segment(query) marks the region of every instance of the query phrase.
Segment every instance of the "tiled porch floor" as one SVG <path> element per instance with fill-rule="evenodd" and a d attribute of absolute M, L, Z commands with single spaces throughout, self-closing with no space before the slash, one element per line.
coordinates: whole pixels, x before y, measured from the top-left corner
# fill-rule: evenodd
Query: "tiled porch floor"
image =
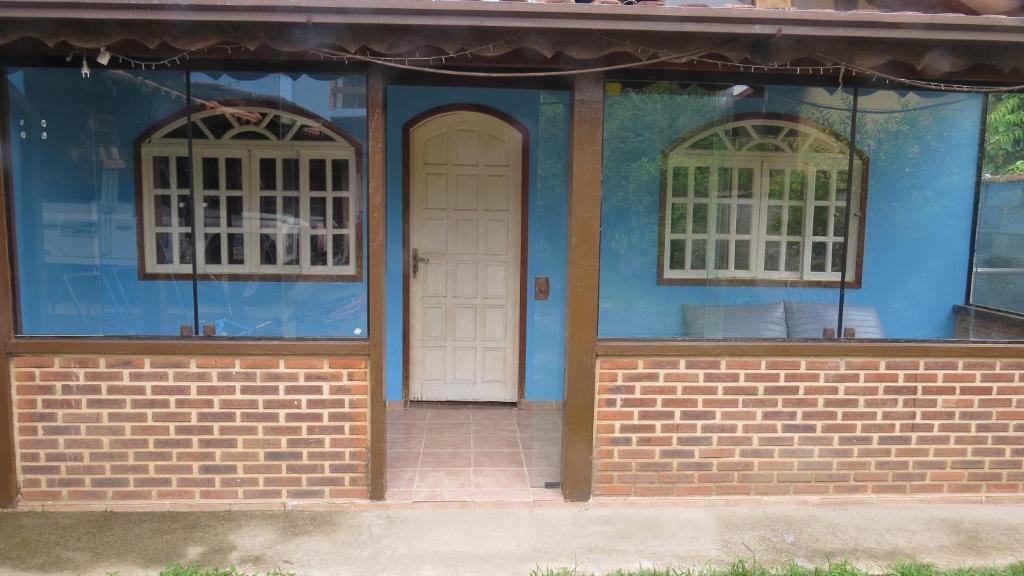
<path fill-rule="evenodd" d="M 560 478 L 562 414 L 560 410 L 522 409 L 511 407 L 445 407 L 421 406 L 388 411 L 388 438 L 387 499 L 402 501 L 504 501 L 561 500 L 561 489 L 544 487 L 545 482 L 558 482 Z"/>

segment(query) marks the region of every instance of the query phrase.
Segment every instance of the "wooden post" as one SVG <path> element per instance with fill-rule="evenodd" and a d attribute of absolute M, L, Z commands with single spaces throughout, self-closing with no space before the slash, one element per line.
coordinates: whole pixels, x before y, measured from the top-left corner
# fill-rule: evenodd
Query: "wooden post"
<path fill-rule="evenodd" d="M 8 139 L 10 128 L 8 88 L 6 71 L 0 68 L 0 508 L 12 506 L 16 500 L 18 491 L 14 439 L 13 388 L 10 367 L 11 358 L 8 352 L 8 342 L 13 338 L 15 306 L 13 299 L 12 254 L 8 235 L 9 225 L 8 197 L 11 193 L 12 172 L 10 146 Z"/>
<path fill-rule="evenodd" d="M 368 276 L 369 382 L 369 497 L 373 500 L 384 500 L 386 491 L 386 384 L 384 369 L 385 340 L 386 272 L 386 177 L 385 143 L 386 127 L 385 100 L 386 80 L 383 68 L 376 65 L 370 65 L 367 86 L 368 171 Z"/>
<path fill-rule="evenodd" d="M 572 116 L 570 186 L 568 231 L 569 235 L 567 283 L 566 352 L 562 480 L 563 495 L 569 501 L 587 501 L 591 495 L 593 470 L 595 387 L 596 373 L 595 356 L 597 339 L 603 137 L 604 85 L 601 73 L 575 76 Z"/>

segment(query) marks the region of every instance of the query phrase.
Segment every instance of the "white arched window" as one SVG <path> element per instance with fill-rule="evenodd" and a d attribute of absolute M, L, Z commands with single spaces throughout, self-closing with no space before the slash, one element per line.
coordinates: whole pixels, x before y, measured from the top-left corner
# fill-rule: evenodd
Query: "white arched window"
<path fill-rule="evenodd" d="M 850 254 L 846 257 L 848 286 L 859 286 L 862 253 L 867 159 L 858 150 L 855 155 L 853 175 L 848 184 L 848 142 L 818 125 L 800 118 L 765 115 L 736 117 L 704 127 L 675 141 L 663 154 L 662 214 L 659 256 L 659 279 L 662 283 L 779 284 L 836 285 L 843 269 L 844 223 L 848 204 L 852 209 L 849 224 Z"/>
<path fill-rule="evenodd" d="M 329 123 L 302 110 L 277 104 L 225 103 L 192 113 L 192 158 L 188 152 L 188 118 L 182 113 L 154 128 L 138 140 L 137 152 L 140 232 L 142 243 L 143 277 L 171 277 L 192 272 L 192 235 L 194 223 L 196 266 L 200 273 L 228 279 L 281 279 L 282 275 L 311 279 L 356 279 L 360 277 L 359 183 L 358 179 L 359 147 L 347 135 Z M 197 210 L 191 205 L 189 177 L 193 175 Z"/>

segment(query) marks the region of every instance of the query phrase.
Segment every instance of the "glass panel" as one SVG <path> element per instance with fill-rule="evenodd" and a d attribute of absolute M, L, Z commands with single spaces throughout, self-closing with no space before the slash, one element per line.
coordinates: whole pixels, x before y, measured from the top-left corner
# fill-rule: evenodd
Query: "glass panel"
<path fill-rule="evenodd" d="M 843 266 L 843 242 L 836 242 L 831 245 L 832 254 L 831 252 L 831 272 L 841 273 Z"/>
<path fill-rule="evenodd" d="M 828 244 L 824 242 L 812 242 L 811 259 L 811 270 L 817 272 L 823 272 L 827 270 L 826 266 L 827 248 Z"/>
<path fill-rule="evenodd" d="M 708 230 L 708 205 L 703 203 L 698 203 L 693 206 L 693 220 L 691 229 L 694 234 L 706 234 Z"/>
<path fill-rule="evenodd" d="M 176 188 L 180 190 L 187 190 L 190 186 L 190 179 L 191 171 L 189 158 L 185 156 L 175 156 L 176 176 Z"/>
<path fill-rule="evenodd" d="M 284 257 L 283 264 L 288 265 L 298 265 L 300 256 L 299 253 L 299 236 L 296 234 L 284 234 L 284 248 L 283 246 Z"/>
<path fill-rule="evenodd" d="M 282 160 L 282 190 L 289 191 L 295 191 L 299 190 L 299 159 L 286 158 Z"/>
<path fill-rule="evenodd" d="M 310 264 L 313 266 L 323 266 L 327 264 L 327 256 L 326 235 L 320 234 L 315 235 L 311 235 L 309 239 L 310 251 Z"/>
<path fill-rule="evenodd" d="M 698 198 L 706 198 L 709 196 L 710 184 L 710 167 L 696 167 L 694 170 L 694 196 Z"/>
<path fill-rule="evenodd" d="M 786 171 L 781 169 L 773 169 L 769 171 L 769 198 L 775 200 L 780 200 L 784 198 L 785 184 L 785 179 Z"/>
<path fill-rule="evenodd" d="M 225 189 L 238 191 L 243 189 L 243 175 L 242 160 L 239 158 L 225 158 Z"/>
<path fill-rule="evenodd" d="M 815 236 L 828 236 L 829 210 L 828 206 L 816 206 L 813 211 L 814 216 L 812 224 L 812 234 Z"/>
<path fill-rule="evenodd" d="M 334 191 L 349 191 L 349 161 L 346 159 L 333 159 L 331 162 L 331 189 Z"/>
<path fill-rule="evenodd" d="M 315 192 L 327 190 L 326 185 L 326 160 L 322 159 L 311 159 L 309 162 L 309 190 Z"/>
<path fill-rule="evenodd" d="M 184 264 L 191 264 L 193 261 L 194 248 L 191 233 L 179 233 L 179 263 Z"/>
<path fill-rule="evenodd" d="M 788 210 L 787 230 L 787 234 L 791 236 L 802 236 L 803 232 L 803 207 L 791 205 Z"/>
<path fill-rule="evenodd" d="M 772 235 L 781 235 L 783 227 L 783 206 L 769 206 L 768 209 L 766 227 L 767 234 Z"/>
<path fill-rule="evenodd" d="M 764 267 L 766 271 L 780 271 L 781 251 L 781 242 L 777 241 L 768 241 L 765 245 L 765 252 Z"/>
<path fill-rule="evenodd" d="M 686 267 L 686 240 L 676 239 L 672 239 L 670 242 L 669 265 L 672 270 L 684 270 Z"/>
<path fill-rule="evenodd" d="M 153 185 L 155 189 L 168 189 L 171 187 L 170 178 L 170 159 L 166 156 L 155 156 L 152 158 L 153 166 Z"/>
<path fill-rule="evenodd" d="M 204 255 L 206 264 L 217 265 L 221 264 L 221 249 L 221 234 L 217 233 L 211 234 L 205 234 L 205 248 Z"/>
<path fill-rule="evenodd" d="M 260 158 L 259 163 L 259 172 L 260 190 L 278 190 L 276 173 L 277 160 L 273 158 Z"/>
<path fill-rule="evenodd" d="M 237 265 L 245 264 L 245 248 L 244 235 L 237 233 L 230 233 L 227 235 L 228 239 L 228 264 Z"/>
<path fill-rule="evenodd" d="M 260 234 L 260 263 L 264 265 L 276 265 L 277 261 L 277 251 L 276 234 Z"/>
<path fill-rule="evenodd" d="M 277 197 L 273 196 L 260 196 L 260 228 L 276 228 L 277 224 Z"/>
<path fill-rule="evenodd" d="M 349 228 L 350 223 L 349 206 L 349 198 L 345 197 L 341 197 L 332 199 L 332 224 L 335 229 L 342 229 Z M 684 215 L 684 227 L 685 225 L 685 213 Z"/>
<path fill-rule="evenodd" d="M 752 217 L 753 217 L 751 205 L 742 204 L 737 206 L 736 225 L 736 234 L 743 235 L 747 235 L 751 234 L 752 226 Z"/>
<path fill-rule="evenodd" d="M 239 228 L 243 226 L 243 198 L 240 196 L 227 196 L 227 213 L 228 227 Z"/>
<path fill-rule="evenodd" d="M 217 196 L 205 196 L 203 200 L 204 204 L 203 212 L 204 216 L 204 226 L 209 227 L 220 227 L 220 198 Z"/>
<path fill-rule="evenodd" d="M 845 232 L 844 228 L 845 222 L 845 212 L 846 214 L 845 206 L 835 206 L 833 209 L 832 236 L 836 236 L 845 237 Z"/>
<path fill-rule="evenodd" d="M 852 89 L 834 87 L 691 84 L 650 81 L 646 82 L 609 82 L 605 99 L 599 326 L 601 338 L 790 338 L 791 325 L 787 320 L 787 309 L 807 305 L 836 306 L 839 298 L 829 256 L 838 239 L 832 236 L 835 178 L 845 165 L 841 142 L 850 132 Z M 811 271 L 811 224 L 818 226 L 817 271 Z M 813 320 L 814 338 L 821 338 L 831 312 L 825 310 L 822 320 Z M 866 139 L 885 133 L 881 127 L 861 135 Z M 811 140 L 823 142 L 819 152 L 806 147 Z M 899 154 L 886 152 L 886 160 L 899 159 Z M 814 200 L 819 183 L 823 200 Z M 835 133 L 836 143 L 826 141 Z"/>
<path fill-rule="evenodd" d="M 172 226 L 171 196 L 166 194 L 162 194 L 155 197 L 156 212 L 155 215 L 155 222 L 156 226 Z"/>
<path fill-rule="evenodd" d="M 845 170 L 836 171 L 836 189 L 835 200 L 841 202 L 845 202 L 847 198 L 848 178 L 849 172 Z"/>
<path fill-rule="evenodd" d="M 334 234 L 332 237 L 332 260 L 334 265 L 348 265 L 350 260 L 349 247 L 349 234 Z"/>
<path fill-rule="evenodd" d="M 326 198 L 320 197 L 310 198 L 310 227 L 314 229 L 324 229 L 326 226 Z"/>
<path fill-rule="evenodd" d="M 220 190 L 219 163 L 219 158 L 202 158 L 202 178 L 204 190 Z"/>
<path fill-rule="evenodd" d="M 805 173 L 801 170 L 794 170 L 790 172 L 790 181 L 789 196 L 790 200 L 799 201 L 803 201 L 805 197 L 806 182 Z"/>
<path fill-rule="evenodd" d="M 159 264 L 173 264 L 174 262 L 172 240 L 172 234 L 168 233 L 156 233 L 156 262 Z"/>
<path fill-rule="evenodd" d="M 682 166 L 675 166 L 672 170 L 672 196 L 677 197 L 685 197 L 688 195 L 689 179 L 689 171 L 688 167 Z"/>
<path fill-rule="evenodd" d="M 181 227 L 191 227 L 192 224 L 193 212 L 191 197 L 185 194 L 179 194 L 177 197 L 177 225 Z"/>
<path fill-rule="evenodd" d="M 299 218 L 299 201 L 298 197 L 292 196 L 287 196 L 282 198 L 282 215 L 286 217 L 285 221 L 293 224 L 298 222 Z"/>

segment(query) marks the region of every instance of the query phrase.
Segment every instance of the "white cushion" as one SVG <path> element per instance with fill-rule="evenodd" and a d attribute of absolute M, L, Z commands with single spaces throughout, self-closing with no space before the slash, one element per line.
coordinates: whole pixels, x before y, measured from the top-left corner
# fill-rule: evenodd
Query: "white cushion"
<path fill-rule="evenodd" d="M 770 304 L 748 305 L 739 304 L 733 305 L 705 305 L 683 304 L 684 326 L 684 336 L 694 338 L 787 338 L 787 328 L 784 305 L 781 301 Z"/>
<path fill-rule="evenodd" d="M 787 301 L 785 303 L 785 313 L 788 326 L 788 334 L 790 338 L 822 338 L 824 329 L 830 326 L 833 330 L 837 329 L 838 311 L 838 304 L 804 304 Z M 844 310 L 844 329 L 851 326 L 855 331 L 855 338 L 885 338 L 885 334 L 879 317 L 876 310 L 870 306 L 853 306 L 845 305 Z"/>

